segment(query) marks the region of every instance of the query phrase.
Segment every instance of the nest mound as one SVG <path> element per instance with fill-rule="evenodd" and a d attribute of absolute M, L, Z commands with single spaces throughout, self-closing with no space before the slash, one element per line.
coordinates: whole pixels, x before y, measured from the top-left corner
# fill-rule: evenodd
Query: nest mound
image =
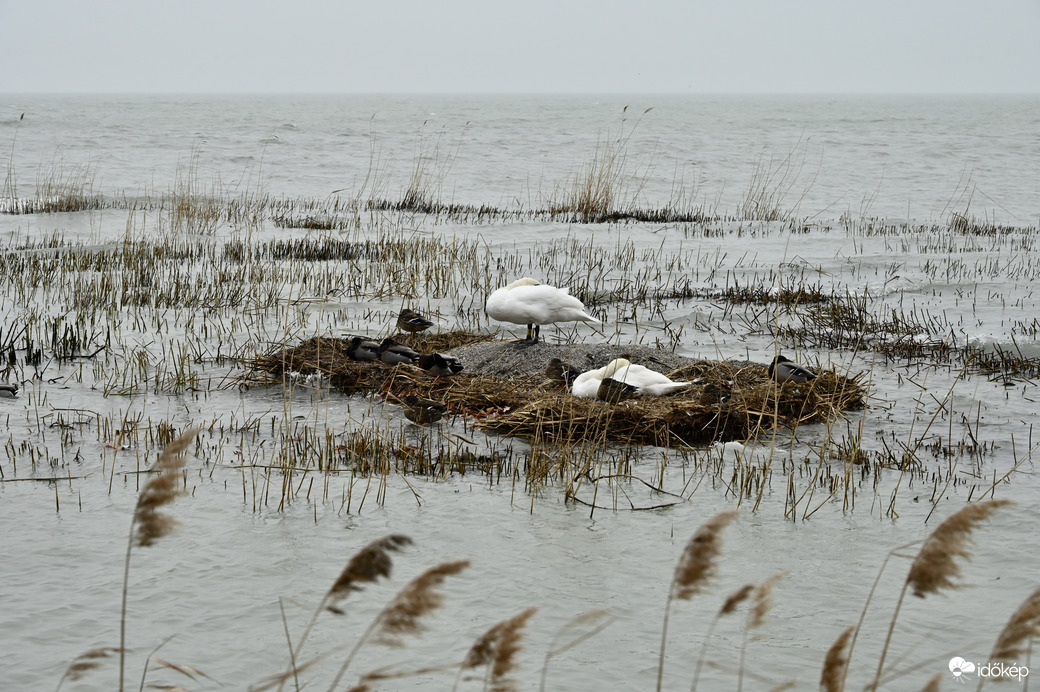
<path fill-rule="evenodd" d="M 789 425 L 817 422 L 866 405 L 866 392 L 858 376 L 848 378 L 829 368 L 810 383 L 778 385 L 769 379 L 766 365 L 752 362 L 691 360 L 664 351 L 635 346 L 537 344 L 522 349 L 512 342 L 493 341 L 486 335 L 452 332 L 444 334 L 410 335 L 396 339 L 423 351 L 451 351 L 467 369 L 452 377 L 440 378 L 412 365 L 392 365 L 351 360 L 346 353 L 348 339 L 314 337 L 294 347 L 282 348 L 252 360 L 252 374 L 282 381 L 293 373 L 320 373 L 343 392 L 377 392 L 392 403 L 401 403 L 408 394 L 443 402 L 453 414 L 469 416 L 485 429 L 539 441 L 604 442 L 665 446 L 701 446 L 717 441 L 741 441 L 750 438 L 760 426 Z M 574 397 L 561 384 L 544 376 L 545 365 L 553 357 L 561 357 L 582 371 L 601 366 L 621 355 L 664 372 L 673 380 L 693 382 L 691 386 L 667 396 L 630 399 L 614 404 Z"/>

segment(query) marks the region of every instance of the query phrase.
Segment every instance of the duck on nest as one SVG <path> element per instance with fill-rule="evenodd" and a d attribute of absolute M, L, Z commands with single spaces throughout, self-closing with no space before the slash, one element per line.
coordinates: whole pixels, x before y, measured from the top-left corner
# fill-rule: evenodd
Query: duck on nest
<path fill-rule="evenodd" d="M 397 326 L 400 330 L 415 333 L 421 332 L 433 326 L 434 322 L 426 318 L 416 311 L 409 309 L 403 309 L 400 313 L 397 319 Z"/>
<path fill-rule="evenodd" d="M 405 416 L 410 420 L 418 425 L 424 425 L 438 421 L 442 418 L 448 407 L 444 403 L 423 398 L 413 395 L 406 395 L 403 400 L 403 408 Z"/>
<path fill-rule="evenodd" d="M 659 396 L 667 394 L 690 385 L 690 382 L 675 382 L 663 374 L 649 369 L 641 365 L 633 364 L 626 358 L 619 358 L 612 361 L 602 368 L 583 373 L 574 380 L 571 390 L 573 395 L 584 398 L 597 398 L 604 379 L 611 378 L 621 383 L 636 387 L 636 396 Z M 608 384 L 608 392 L 610 387 L 616 387 Z"/>
<path fill-rule="evenodd" d="M 380 344 L 378 348 L 378 355 L 380 360 L 385 363 L 392 364 L 405 363 L 414 364 L 420 356 L 419 352 L 407 346 L 398 343 L 390 337 L 386 337 Z"/>
<path fill-rule="evenodd" d="M 359 336 L 355 336 L 348 342 L 347 354 L 351 359 L 363 361 L 374 361 L 379 360 L 379 343 L 365 339 Z"/>
<path fill-rule="evenodd" d="M 497 321 L 513 323 L 527 326 L 527 337 L 519 344 L 528 345 L 537 343 L 540 335 L 540 325 L 581 321 L 599 323 L 597 319 L 586 313 L 582 302 L 569 294 L 568 289 L 541 284 L 534 279 L 525 277 L 493 292 L 487 299 L 485 309 L 488 316 Z"/>
<path fill-rule="evenodd" d="M 20 386 L 16 383 L 0 383 L 0 398 L 16 398 Z"/>
<path fill-rule="evenodd" d="M 569 387 L 573 381 L 580 373 L 577 369 L 557 357 L 553 357 L 549 362 L 545 371 L 545 376 L 562 387 Z"/>
<path fill-rule="evenodd" d="M 438 353 L 433 353 L 429 354 L 423 354 L 418 357 L 415 364 L 433 374 L 440 376 L 449 376 L 457 374 L 463 370 L 463 366 L 455 357 Z"/>
<path fill-rule="evenodd" d="M 799 383 L 805 383 L 817 378 L 817 374 L 808 368 L 800 365 L 781 355 L 777 355 L 770 364 L 768 370 L 768 374 L 770 378 L 781 384 L 788 382 Z"/>
<path fill-rule="evenodd" d="M 638 388 L 634 385 L 623 382 L 612 377 L 607 377 L 601 380 L 596 395 L 596 399 L 609 403 L 618 403 L 638 396 Z"/>

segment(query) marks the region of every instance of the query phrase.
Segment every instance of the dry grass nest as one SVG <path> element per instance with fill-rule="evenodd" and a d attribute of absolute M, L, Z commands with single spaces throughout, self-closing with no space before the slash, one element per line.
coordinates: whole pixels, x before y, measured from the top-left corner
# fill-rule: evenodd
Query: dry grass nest
<path fill-rule="evenodd" d="M 444 403 L 452 414 L 468 416 L 484 429 L 540 441 L 590 441 L 665 446 L 702 446 L 717 441 L 741 441 L 752 437 L 760 426 L 786 425 L 790 427 L 840 416 L 843 411 L 864 407 L 867 394 L 860 374 L 848 378 L 832 368 L 819 371 L 819 377 L 810 383 L 778 385 L 769 379 L 765 363 L 692 360 L 666 374 L 673 380 L 695 383 L 669 396 L 630 399 L 616 404 L 574 397 L 560 383 L 548 379 L 540 372 L 524 372 L 509 376 L 464 371 L 452 377 L 437 377 L 415 366 L 352 361 L 346 354 L 348 338 L 314 337 L 294 347 L 283 347 L 251 361 L 250 378 L 281 382 L 293 373 L 324 375 L 332 386 L 347 393 L 375 392 L 390 402 L 400 404 L 410 394 Z M 493 340 L 491 336 L 461 332 L 399 336 L 397 340 L 425 352 L 454 350 L 465 366 L 465 346 Z"/>

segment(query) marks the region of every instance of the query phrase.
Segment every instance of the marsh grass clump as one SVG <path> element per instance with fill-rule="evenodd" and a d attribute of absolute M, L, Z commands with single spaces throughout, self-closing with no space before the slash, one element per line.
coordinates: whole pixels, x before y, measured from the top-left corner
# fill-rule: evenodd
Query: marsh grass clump
<path fill-rule="evenodd" d="M 97 172 L 96 167 L 90 164 L 69 166 L 63 161 L 59 160 L 51 163 L 50 168 L 38 172 L 35 188 L 35 195 L 31 198 L 16 197 L 13 170 L 9 167 L 8 180 L 4 187 L 2 204 L 0 202 L 0 213 L 15 214 L 67 213 L 102 209 L 108 206 L 101 194 L 94 192 L 94 183 Z"/>
<path fill-rule="evenodd" d="M 622 111 L 622 117 L 617 129 L 598 142 L 591 159 L 585 163 L 574 177 L 569 188 L 557 190 L 549 200 L 547 210 L 550 217 L 563 220 L 590 223 L 620 220 L 629 216 L 631 202 L 621 202 L 622 197 L 633 199 L 638 195 L 640 184 L 635 191 L 628 191 L 627 152 L 628 145 L 642 117 L 652 109 L 646 109 L 635 122 L 628 126 L 627 105 Z"/>

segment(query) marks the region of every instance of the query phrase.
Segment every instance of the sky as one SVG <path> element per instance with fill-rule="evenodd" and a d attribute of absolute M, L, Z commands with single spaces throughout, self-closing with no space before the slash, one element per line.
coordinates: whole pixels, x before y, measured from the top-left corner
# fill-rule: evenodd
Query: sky
<path fill-rule="evenodd" d="M 1040 0 L 561 0 L 164 0 L 0 0 L 0 93 L 1040 93 Z"/>

